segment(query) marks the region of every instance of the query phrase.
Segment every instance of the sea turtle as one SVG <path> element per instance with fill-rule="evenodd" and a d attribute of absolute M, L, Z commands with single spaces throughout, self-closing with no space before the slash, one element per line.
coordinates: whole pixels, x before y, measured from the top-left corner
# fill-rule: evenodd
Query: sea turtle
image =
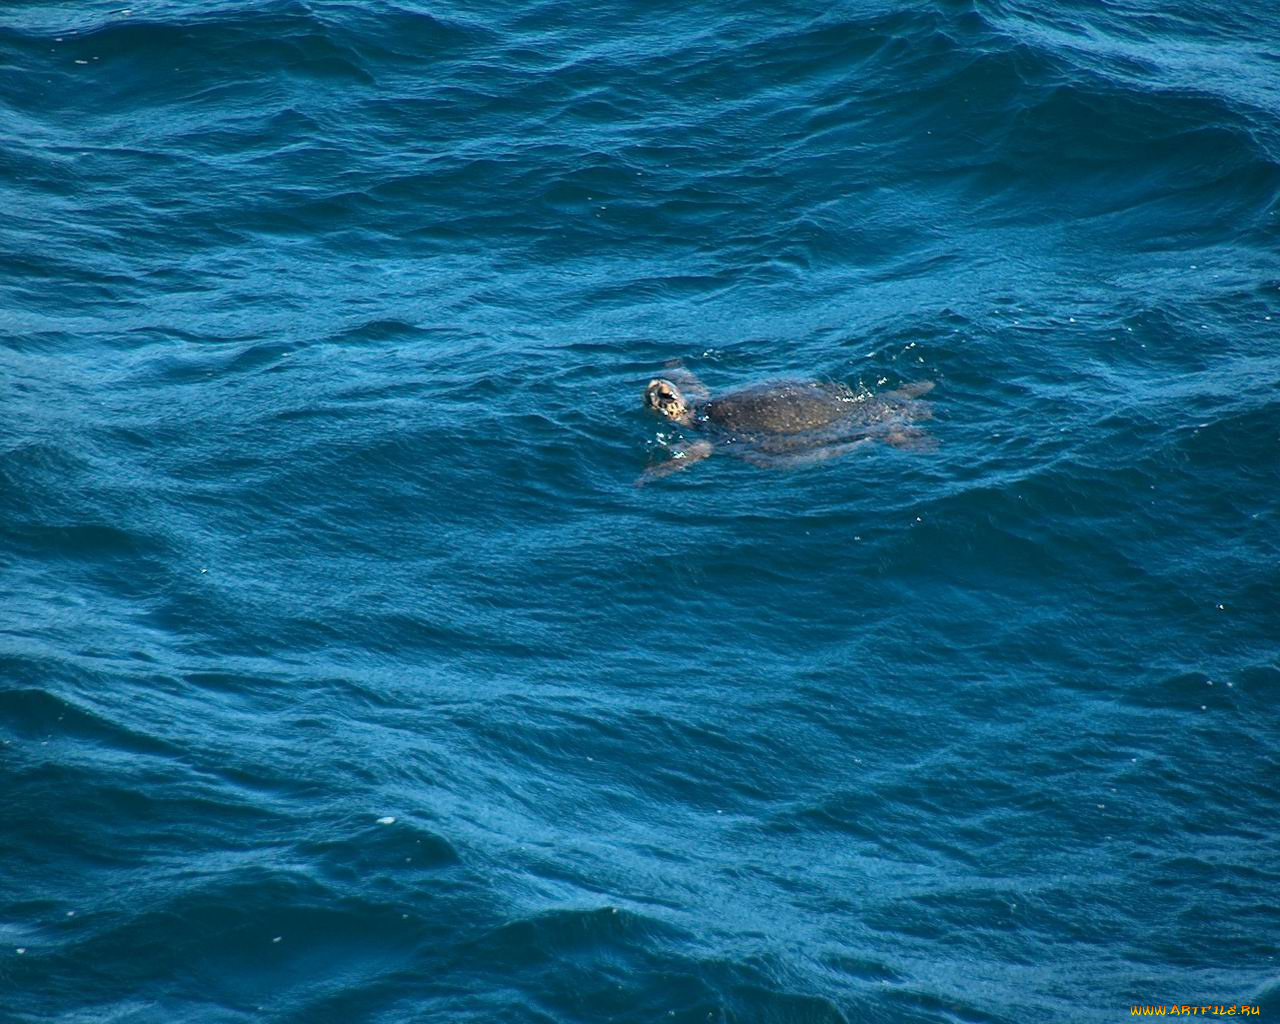
<path fill-rule="evenodd" d="M 663 376 L 650 381 L 643 396 L 647 407 L 701 436 L 672 447 L 672 458 L 649 468 L 637 483 L 676 472 L 722 448 L 756 465 L 786 468 L 840 456 L 876 439 L 900 447 L 928 447 L 928 437 L 912 423 L 933 416 L 929 404 L 916 400 L 933 388 L 933 381 L 920 381 L 878 394 L 855 390 L 837 382 L 806 380 L 781 380 L 737 389 L 714 398 L 696 376 L 679 367 L 669 367 Z"/>

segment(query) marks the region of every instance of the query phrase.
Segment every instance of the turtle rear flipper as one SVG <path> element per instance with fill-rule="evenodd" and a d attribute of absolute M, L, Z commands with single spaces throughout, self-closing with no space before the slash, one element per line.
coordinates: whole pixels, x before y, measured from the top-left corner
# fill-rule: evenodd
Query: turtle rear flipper
<path fill-rule="evenodd" d="M 908 384 L 879 396 L 884 408 L 892 413 L 894 417 L 910 421 L 932 419 L 934 414 L 931 403 L 916 400 L 933 390 L 935 383 L 931 381 L 919 381 Z"/>
<path fill-rule="evenodd" d="M 932 381 L 916 381 L 904 385 L 899 388 L 879 396 L 884 399 L 899 399 L 906 400 L 918 398 L 928 393 L 934 389 L 936 383 Z"/>
<path fill-rule="evenodd" d="M 896 428 L 889 432 L 884 439 L 891 446 L 899 449 L 913 451 L 932 451 L 938 449 L 938 441 L 928 433 L 917 428 L 904 426 Z"/>

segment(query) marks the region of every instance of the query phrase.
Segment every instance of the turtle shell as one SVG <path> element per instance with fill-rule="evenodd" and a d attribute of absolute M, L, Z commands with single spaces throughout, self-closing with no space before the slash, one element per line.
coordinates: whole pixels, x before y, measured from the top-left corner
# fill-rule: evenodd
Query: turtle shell
<path fill-rule="evenodd" d="M 731 392 L 707 402 L 702 409 L 706 422 L 734 435 L 789 435 L 817 431 L 850 417 L 863 398 L 843 385 L 824 382 L 785 381 L 760 385 Z"/>

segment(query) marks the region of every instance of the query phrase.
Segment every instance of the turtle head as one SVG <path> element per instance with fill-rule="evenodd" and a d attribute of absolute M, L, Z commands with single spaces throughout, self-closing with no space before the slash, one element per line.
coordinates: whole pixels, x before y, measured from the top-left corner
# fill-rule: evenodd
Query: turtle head
<path fill-rule="evenodd" d="M 669 380 L 659 378 L 650 381 L 645 391 L 645 402 L 647 406 L 674 421 L 688 426 L 692 422 L 692 414 L 689 404 L 677 386 Z"/>

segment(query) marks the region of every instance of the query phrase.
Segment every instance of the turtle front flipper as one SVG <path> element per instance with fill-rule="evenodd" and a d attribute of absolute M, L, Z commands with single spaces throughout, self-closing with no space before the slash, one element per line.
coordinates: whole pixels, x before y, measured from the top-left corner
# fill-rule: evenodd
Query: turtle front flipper
<path fill-rule="evenodd" d="M 797 452 L 781 452 L 764 450 L 744 451 L 740 455 L 744 460 L 758 467 L 781 470 L 799 468 L 842 456 L 870 443 L 872 439 L 864 437 L 848 442 L 827 445 Z"/>
<path fill-rule="evenodd" d="M 702 382 L 691 372 L 685 368 L 679 359 L 669 360 L 663 364 L 663 376 L 676 385 L 687 398 L 696 404 L 709 400 L 710 392 Z"/>
<path fill-rule="evenodd" d="M 652 480 L 670 475 L 710 456 L 713 450 L 712 444 L 707 441 L 697 441 L 673 449 L 670 459 L 650 467 L 636 480 L 635 486 L 640 487 Z"/>

